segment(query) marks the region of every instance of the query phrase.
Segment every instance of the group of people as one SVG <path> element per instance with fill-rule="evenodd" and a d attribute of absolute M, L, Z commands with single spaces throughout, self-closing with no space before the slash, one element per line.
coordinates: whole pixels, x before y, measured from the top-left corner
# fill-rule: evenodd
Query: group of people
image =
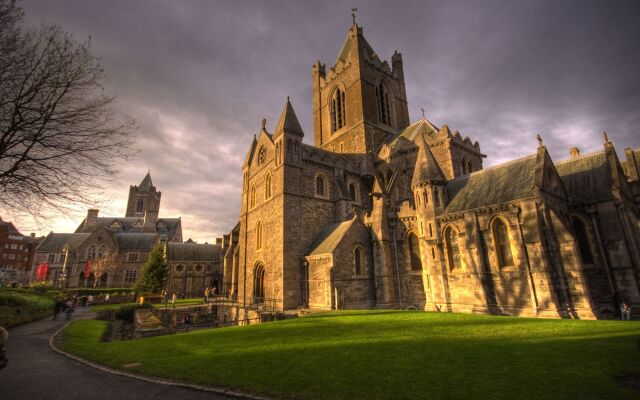
<path fill-rule="evenodd" d="M 218 293 L 217 292 L 217 287 L 213 286 L 215 287 L 208 288 L 210 287 L 205 288 L 204 293 L 204 301 L 205 303 L 209 303 L 211 300 L 211 298 L 216 297 Z"/>
<path fill-rule="evenodd" d="M 58 315 L 61 313 L 65 313 L 65 320 L 70 320 L 72 314 L 75 310 L 75 307 L 79 305 L 82 307 L 88 307 L 93 301 L 93 296 L 82 296 L 79 300 L 77 296 L 76 296 L 65 299 L 57 299 L 55 302 L 53 312 L 53 320 L 56 320 Z"/>

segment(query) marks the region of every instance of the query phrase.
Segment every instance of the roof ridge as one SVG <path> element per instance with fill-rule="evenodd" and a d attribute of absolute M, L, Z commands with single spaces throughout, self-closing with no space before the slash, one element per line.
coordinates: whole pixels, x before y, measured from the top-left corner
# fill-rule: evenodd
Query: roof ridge
<path fill-rule="evenodd" d="M 479 174 L 483 172 L 489 171 L 501 167 L 517 163 L 517 162 L 521 162 L 532 158 L 536 158 L 538 154 L 530 154 L 532 155 L 525 156 L 499 164 L 493 165 L 489 167 L 485 168 L 481 170 L 475 171 L 468 175 L 470 175 Z"/>

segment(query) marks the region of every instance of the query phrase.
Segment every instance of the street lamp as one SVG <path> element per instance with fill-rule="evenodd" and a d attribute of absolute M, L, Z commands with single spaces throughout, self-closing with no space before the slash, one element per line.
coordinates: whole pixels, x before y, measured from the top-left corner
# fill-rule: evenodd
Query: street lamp
<path fill-rule="evenodd" d="M 66 269 L 68 261 L 69 251 L 69 247 L 70 246 L 66 245 L 63 247 L 64 255 L 64 260 L 62 270 L 59 278 L 60 282 L 59 283 L 59 287 L 66 287 Z"/>

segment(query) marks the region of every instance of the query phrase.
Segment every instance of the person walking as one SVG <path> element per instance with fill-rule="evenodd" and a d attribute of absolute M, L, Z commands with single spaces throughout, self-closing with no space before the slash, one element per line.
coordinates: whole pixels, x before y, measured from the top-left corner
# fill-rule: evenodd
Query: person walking
<path fill-rule="evenodd" d="M 622 301 L 621 308 L 622 320 L 630 321 L 631 319 L 631 305 L 628 301 L 624 300 Z"/>
<path fill-rule="evenodd" d="M 107 303 L 110 301 L 110 294 L 108 293 L 106 293 L 104 302 Z"/>
<path fill-rule="evenodd" d="M 65 309 L 66 316 L 65 320 L 69 320 L 71 319 L 71 315 L 74 311 L 74 307 L 75 303 L 73 300 L 69 299 L 65 304 L 66 308 Z"/>
<path fill-rule="evenodd" d="M 54 304 L 53 315 L 53 320 L 56 320 L 58 315 L 62 310 L 63 312 L 64 305 L 62 300 L 60 299 L 56 299 Z"/>
<path fill-rule="evenodd" d="M 94 301 L 94 297 L 93 295 L 89 295 L 87 298 L 87 302 L 86 307 L 88 308 L 92 305 Z"/>
<path fill-rule="evenodd" d="M 209 298 L 210 292 L 208 287 L 206 287 L 204 291 L 204 302 L 207 303 L 209 302 Z"/>
<path fill-rule="evenodd" d="M 4 328 L 0 326 L 0 369 L 1 369 L 5 368 L 8 363 L 8 358 L 7 360 L 5 346 L 8 340 L 9 336 L 9 335 L 8 331 Z"/>
<path fill-rule="evenodd" d="M 177 297 L 175 291 L 172 295 L 171 302 L 172 304 L 172 308 L 175 308 L 175 305 Z"/>

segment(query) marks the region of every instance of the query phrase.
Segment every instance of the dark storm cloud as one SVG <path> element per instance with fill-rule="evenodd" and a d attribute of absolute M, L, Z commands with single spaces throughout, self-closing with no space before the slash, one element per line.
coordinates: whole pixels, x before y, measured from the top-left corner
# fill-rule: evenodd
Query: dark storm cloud
<path fill-rule="evenodd" d="M 108 90 L 118 97 L 118 111 L 138 121 L 140 158 L 124 166 L 118 182 L 107 193 L 118 198 L 121 208 L 129 184 L 137 184 L 149 168 L 155 183 L 163 193 L 161 214 L 182 216 L 185 235 L 205 241 L 228 231 L 237 221 L 240 199 L 241 165 L 252 136 L 259 131 L 260 119 L 266 117 L 272 130 L 288 95 L 306 132 L 305 142 L 312 143 L 311 96 L 311 67 L 317 58 L 332 66 L 351 22 L 350 7 L 359 7 L 359 21 L 369 42 L 383 59 L 389 59 L 395 49 L 403 53 L 411 120 L 419 119 L 421 106 L 434 124 L 445 124 L 481 143 L 482 150 L 489 155 L 486 166 L 535 152 L 535 133 L 541 133 L 554 159 L 562 159 L 573 144 L 587 151 L 601 148 L 601 131 L 606 129 L 619 149 L 640 146 L 636 130 L 640 120 L 640 40 L 640 8 L 635 1 L 602 2 L 580 1 L 489 1 L 407 2 L 367 1 L 337 2 L 261 1 L 257 2 L 26 0 L 22 3 L 30 23 L 51 22 L 60 24 L 81 39 L 91 35 L 94 53 L 101 57 L 108 76 Z"/>

